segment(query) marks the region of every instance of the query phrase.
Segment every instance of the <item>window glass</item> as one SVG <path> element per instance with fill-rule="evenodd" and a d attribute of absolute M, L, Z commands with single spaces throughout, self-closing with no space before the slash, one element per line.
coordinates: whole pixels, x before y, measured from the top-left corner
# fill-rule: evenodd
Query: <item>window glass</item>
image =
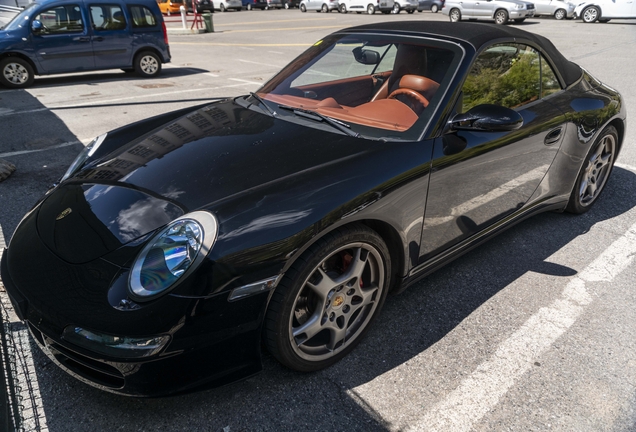
<path fill-rule="evenodd" d="M 81 15 L 80 7 L 77 5 L 62 5 L 42 12 L 34 18 L 43 24 L 43 28 L 41 34 L 59 34 L 66 33 L 83 32 L 84 26 Z"/>
<path fill-rule="evenodd" d="M 549 64 L 542 55 L 541 60 L 541 96 L 544 97 L 561 90 L 561 86 L 553 70 Z"/>
<path fill-rule="evenodd" d="M 157 24 L 154 16 L 151 11 L 147 7 L 134 5 L 135 6 L 129 6 L 129 10 L 131 14 L 132 18 L 132 23 L 134 28 L 145 27 L 153 27 Z"/>
<path fill-rule="evenodd" d="M 375 72 L 383 72 L 392 71 L 393 67 L 397 53 L 397 47 L 395 44 L 391 44 L 386 51 L 376 71 Z"/>
<path fill-rule="evenodd" d="M 518 107 L 536 100 L 540 97 L 540 58 L 539 53 L 530 47 L 524 45 L 510 44 L 503 44 L 490 47 L 478 56 L 463 86 L 463 113 L 473 107 L 482 104 L 493 104 L 513 108 Z"/>
<path fill-rule="evenodd" d="M 119 5 L 99 4 L 101 5 L 91 5 L 90 10 L 91 18 L 94 30 L 98 31 L 119 30 L 124 30 L 127 26 L 125 18 L 121 8 Z"/>

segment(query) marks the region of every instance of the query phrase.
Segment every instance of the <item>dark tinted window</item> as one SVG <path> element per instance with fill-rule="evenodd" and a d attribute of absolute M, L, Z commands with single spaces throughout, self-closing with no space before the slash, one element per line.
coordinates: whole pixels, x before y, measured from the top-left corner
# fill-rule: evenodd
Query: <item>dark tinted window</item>
<path fill-rule="evenodd" d="M 91 18 L 94 30 L 98 31 L 111 30 L 122 30 L 127 27 L 127 23 L 120 5 L 99 4 L 101 5 L 91 5 L 90 8 Z"/>
<path fill-rule="evenodd" d="M 49 9 L 40 13 L 34 18 L 39 21 L 44 25 L 41 34 L 56 34 L 80 32 L 84 32 L 84 26 L 81 14 L 80 7 L 77 5 L 65 5 Z"/>
<path fill-rule="evenodd" d="M 553 70 L 549 64 L 542 55 L 541 58 L 541 84 L 542 88 L 541 92 L 541 96 L 544 97 L 561 90 L 561 86 Z"/>
<path fill-rule="evenodd" d="M 132 17 L 132 23 L 134 28 L 147 27 L 152 27 L 156 25 L 156 20 L 152 12 L 147 7 L 134 5 L 128 7 Z"/>

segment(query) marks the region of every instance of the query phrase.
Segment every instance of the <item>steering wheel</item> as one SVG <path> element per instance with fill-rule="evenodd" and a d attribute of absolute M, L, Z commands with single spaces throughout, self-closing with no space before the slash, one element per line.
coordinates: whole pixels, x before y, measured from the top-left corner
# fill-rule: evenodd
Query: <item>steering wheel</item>
<path fill-rule="evenodd" d="M 425 97 L 418 92 L 409 88 L 398 88 L 389 95 L 386 99 L 394 99 L 400 95 L 404 95 L 409 97 L 413 99 L 420 104 L 425 108 L 428 106 L 429 102 Z"/>

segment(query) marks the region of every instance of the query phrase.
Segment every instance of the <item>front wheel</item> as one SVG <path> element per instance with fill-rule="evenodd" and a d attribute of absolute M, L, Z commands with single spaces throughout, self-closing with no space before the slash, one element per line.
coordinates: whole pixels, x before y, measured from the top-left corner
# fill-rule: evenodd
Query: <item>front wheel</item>
<path fill-rule="evenodd" d="M 222 12 L 226 12 L 227 10 L 223 4 L 221 2 L 220 7 L 220 11 Z"/>
<path fill-rule="evenodd" d="M 392 11 L 393 14 L 399 14 L 401 10 L 399 3 L 395 2 Z"/>
<path fill-rule="evenodd" d="M 348 12 L 345 4 L 340 4 L 339 8 L 339 12 L 345 14 Z"/>
<path fill-rule="evenodd" d="M 305 13 L 307 10 L 305 4 L 301 4 L 300 7 L 301 12 Z"/>
<path fill-rule="evenodd" d="M 306 372 L 315 371 L 330 366 L 344 357 L 358 344 L 381 309 L 388 291 L 391 271 L 389 253 L 384 241 L 377 233 L 362 225 L 357 225 L 334 231 L 315 243 L 292 265 L 276 288 L 269 305 L 264 324 L 264 342 L 270 352 L 284 365 L 294 370 Z"/>
<path fill-rule="evenodd" d="M 0 61 L 0 83 L 9 88 L 24 88 L 29 86 L 33 83 L 34 77 L 34 70 L 28 62 L 18 57 L 9 57 Z"/>
<path fill-rule="evenodd" d="M 407 10 L 408 15 L 409 14 L 412 14 L 416 11 L 412 9 L 411 10 Z"/>
<path fill-rule="evenodd" d="M 153 52 L 149 51 L 143 51 L 135 56 L 135 61 L 134 68 L 136 73 L 140 76 L 146 78 L 152 78 L 157 76 L 161 71 L 161 61 L 157 55 Z"/>
<path fill-rule="evenodd" d="M 583 10 L 582 16 L 582 20 L 586 23 L 592 23 L 596 21 L 599 17 L 600 13 L 599 9 L 593 6 L 590 6 Z"/>
<path fill-rule="evenodd" d="M 369 4 L 367 7 L 367 14 L 371 15 L 375 14 L 375 8 L 373 4 Z"/>
<path fill-rule="evenodd" d="M 561 20 L 565 19 L 567 15 L 565 10 L 563 9 L 558 9 L 554 14 L 555 19 L 560 20 Z"/>
<path fill-rule="evenodd" d="M 612 171 L 618 147 L 618 134 L 616 129 L 612 126 L 608 126 L 601 133 L 588 153 L 578 176 L 565 211 L 576 214 L 581 214 L 587 212 L 597 200 L 603 190 Z"/>
<path fill-rule="evenodd" d="M 461 12 L 459 11 L 460 10 L 455 8 L 451 10 L 449 14 L 449 18 L 451 22 L 457 22 L 461 21 Z"/>
<path fill-rule="evenodd" d="M 501 25 L 507 23 L 508 19 L 508 14 L 506 10 L 501 9 L 496 12 L 494 17 L 495 21 L 496 24 Z"/>
<path fill-rule="evenodd" d="M 252 8 L 251 4 L 248 3 L 246 7 L 249 12 L 250 10 L 251 12 Z"/>
<path fill-rule="evenodd" d="M 435 4 L 433 4 L 430 9 L 432 13 L 437 13 L 439 10 L 438 6 Z"/>
<path fill-rule="evenodd" d="M 327 4 L 323 4 L 321 8 L 321 10 L 323 13 L 327 13 L 329 12 L 329 8 L 328 8 Z"/>
<path fill-rule="evenodd" d="M 284 7 L 285 9 L 289 9 L 290 8 L 289 3 L 285 3 Z"/>

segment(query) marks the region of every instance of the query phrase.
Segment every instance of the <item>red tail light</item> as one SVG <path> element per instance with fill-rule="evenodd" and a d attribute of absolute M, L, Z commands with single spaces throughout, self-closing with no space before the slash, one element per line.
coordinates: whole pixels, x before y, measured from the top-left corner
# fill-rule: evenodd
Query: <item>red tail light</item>
<path fill-rule="evenodd" d="M 169 45 L 168 36 L 166 26 L 164 21 L 162 21 L 162 29 L 164 37 L 164 41 L 166 45 Z"/>

